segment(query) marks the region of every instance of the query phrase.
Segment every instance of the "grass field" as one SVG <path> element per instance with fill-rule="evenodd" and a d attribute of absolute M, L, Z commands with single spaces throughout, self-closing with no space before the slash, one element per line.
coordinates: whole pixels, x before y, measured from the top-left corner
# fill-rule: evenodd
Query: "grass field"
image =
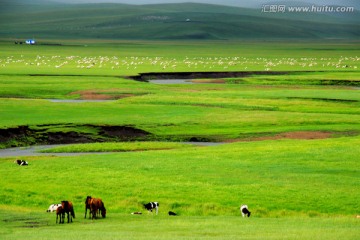
<path fill-rule="evenodd" d="M 2 180 L 0 191 L 0 234 L 5 239 L 49 239 L 86 237 L 104 239 L 280 239 L 356 239 L 360 236 L 359 225 L 359 161 L 360 104 L 359 83 L 360 52 L 358 42 L 292 42 L 225 42 L 113 42 L 88 41 L 65 41 L 63 46 L 38 45 L 34 46 L 16 45 L 3 41 L 0 45 L 0 107 L 1 148 L 46 143 L 50 134 L 69 133 L 99 141 L 107 141 L 103 134 L 106 127 L 130 126 L 148 133 L 145 138 L 146 142 L 120 142 L 115 136 L 110 143 L 97 143 L 68 146 L 52 152 L 95 152 L 110 151 L 111 153 L 74 156 L 32 156 L 24 157 L 30 164 L 25 168 L 14 164 L 15 157 L 0 157 L 0 173 Z M 159 85 L 127 78 L 145 72 L 184 72 L 188 71 L 265 71 L 270 74 L 217 80 L 218 84 Z M 45 212 L 49 205 L 65 199 L 72 201 L 75 206 L 76 218 L 73 224 L 55 225 L 55 214 Z M 107 208 L 107 218 L 95 220 L 84 219 L 84 202 L 87 195 L 102 198 Z M 191 139 L 221 142 L 227 142 L 218 146 L 202 147 L 172 143 Z M 145 213 L 141 205 L 149 201 L 160 201 L 160 212 L 158 216 Z M 247 219 L 242 218 L 238 207 L 243 203 L 248 204 L 253 216 Z M 58 102 L 51 99 L 104 99 L 108 101 L 100 102 Z M 304 71 L 283 75 L 272 75 L 270 71 Z M 166 215 L 170 209 L 180 215 L 172 218 Z M 26 129 L 25 134 L 12 137 L 19 129 Z M 132 211 L 143 211 L 143 216 L 131 216 Z"/>
<path fill-rule="evenodd" d="M 301 71 L 330 71 L 328 75 L 340 72 L 357 72 L 359 65 L 359 49 L 356 41 L 342 42 L 330 41 L 326 43 L 320 42 L 290 42 L 238 41 L 209 41 L 205 43 L 201 41 L 146 41 L 107 41 L 103 40 L 91 41 L 60 40 L 60 45 L 36 45 L 32 46 L 24 45 L 16 45 L 9 41 L 3 43 L 2 48 L 3 53 L 0 64 L 3 74 L 26 74 L 69 75 L 124 76 L 133 75 L 142 72 L 151 72 L 168 71 L 172 72 L 193 71 L 277 71 L 281 70 L 286 71 L 292 70 Z M 48 40 L 49 43 L 59 44 L 57 40 Z"/>
<path fill-rule="evenodd" d="M 119 238 L 126 239 L 230 239 L 280 239 L 322 239 L 324 238 L 334 240 L 341 238 L 348 239 L 357 239 L 359 235 L 357 230 L 359 222 L 355 219 L 335 218 L 286 218 L 244 219 L 237 217 L 187 217 L 175 218 L 161 217 L 155 218 L 150 216 L 136 217 L 134 218 L 119 214 L 115 214 L 112 218 L 95 222 L 81 219 L 72 224 L 63 226 L 55 226 L 53 216 L 44 217 L 40 225 L 49 223 L 46 227 L 30 228 L 28 224 L 19 223 L 18 221 L 11 223 L 12 228 L 6 229 L 6 233 L 12 234 L 3 234 L 3 239 L 23 239 L 23 237 L 31 239 L 61 239 L 65 238 L 70 239 L 86 238 L 109 239 Z M 37 215 L 26 214 L 30 223 Z"/>
<path fill-rule="evenodd" d="M 73 239 L 79 237 L 84 230 L 84 237 L 90 232 L 101 239 L 110 239 L 118 234 L 124 234 L 125 239 L 166 238 L 172 235 L 176 238 L 187 239 L 227 238 L 248 232 L 252 229 L 256 233 L 248 238 L 259 239 L 266 237 L 274 238 L 282 232 L 285 239 L 293 239 L 296 234 L 299 239 L 311 239 L 315 236 L 335 239 L 341 236 L 346 239 L 354 239 L 359 233 L 358 227 L 359 223 L 355 217 L 358 210 L 358 193 L 359 177 L 358 148 L 353 148 L 360 143 L 359 136 L 322 140 L 287 140 L 228 144 L 212 147 L 198 147 L 175 150 L 164 150 L 70 157 L 27 157 L 28 167 L 20 168 L 12 163 L 13 158 L 1 158 L 1 169 L 3 188 L 1 196 L 1 231 L 12 240 L 30 235 L 35 231 L 40 234 L 35 236 L 42 238 L 59 238 L 55 235 L 62 229 L 67 229 L 66 236 Z M 55 226 L 55 215 L 45 212 L 47 206 L 61 199 L 70 199 L 74 202 L 76 215 L 73 226 Z M 108 210 L 107 219 L 92 220 L 83 219 L 85 195 L 102 196 Z M 145 214 L 140 204 L 153 199 L 160 201 L 160 212 L 158 216 Z M 238 210 L 240 203 L 248 203 L 251 207 L 252 215 L 251 219 L 243 219 Z M 165 216 L 170 209 L 179 214 L 175 219 Z M 134 216 L 129 214 L 134 211 L 143 211 L 145 216 Z M 19 182 L 26 179 L 26 190 Z M 157 228 L 147 229 L 155 224 Z M 330 226 L 332 234 L 328 233 Z"/>
<path fill-rule="evenodd" d="M 6 128 L 27 125 L 34 129 L 39 129 L 41 125 L 52 124 L 68 132 L 74 130 L 82 134 L 96 131 L 83 126 L 87 124 L 102 125 L 131 125 L 151 133 L 152 139 L 163 140 L 187 140 L 194 137 L 217 141 L 247 137 L 269 135 L 290 131 L 323 131 L 352 133 L 358 131 L 359 96 L 357 87 L 359 83 L 359 61 L 357 44 L 351 42 L 322 44 L 318 43 L 272 43 L 228 42 L 220 48 L 216 47 L 222 42 L 209 42 L 205 44 L 198 42 L 89 42 L 68 42 L 63 46 L 22 46 L 5 43 L 1 45 L 4 55 L 1 60 L 0 95 L 4 98 L 1 102 L 2 119 L 0 126 Z M 135 81 L 125 78 L 142 72 L 225 71 L 248 71 L 269 71 L 269 75 L 225 79 L 225 84 L 177 85 L 173 86 L 157 85 Z M 54 103 L 43 99 L 80 99 L 111 99 L 115 101 L 92 103 Z M 271 71 L 300 71 L 308 72 L 277 76 L 271 75 Z M 20 145 L 11 141 L 12 146 Z M 34 142 L 29 137 L 26 142 Z M 97 138 L 96 132 L 93 137 Z"/>

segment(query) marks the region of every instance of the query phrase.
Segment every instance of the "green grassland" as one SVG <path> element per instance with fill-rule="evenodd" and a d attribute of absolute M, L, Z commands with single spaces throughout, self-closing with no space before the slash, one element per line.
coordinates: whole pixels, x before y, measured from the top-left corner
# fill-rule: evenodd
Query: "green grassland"
<path fill-rule="evenodd" d="M 58 152 L 59 153 L 68 152 L 72 153 L 79 152 L 120 152 L 137 151 L 160 150 L 180 148 L 190 147 L 190 144 L 185 144 L 170 142 L 129 142 L 113 143 L 109 142 L 107 143 L 97 143 L 79 144 L 75 144 L 57 147 L 40 151 L 43 152 L 54 153 Z"/>
<path fill-rule="evenodd" d="M 5 239 L 17 239 L 26 236 L 34 239 L 35 230 L 37 237 L 55 239 L 66 236 L 71 239 L 89 234 L 101 239 L 111 239 L 118 235 L 128 239 L 168 238 L 170 236 L 180 239 L 225 239 L 253 231 L 252 239 L 277 238 L 280 233 L 284 239 L 313 239 L 314 235 L 323 238 L 336 239 L 340 236 L 345 239 L 355 239 L 359 234 L 359 223 L 355 216 L 358 210 L 359 165 L 358 161 L 359 149 L 353 147 L 359 144 L 359 136 L 322 140 L 287 140 L 228 144 L 211 147 L 197 147 L 182 149 L 66 157 L 26 157 L 31 164 L 27 167 L 20 168 L 12 163 L 13 158 L 1 158 L 1 175 L 7 177 L 2 180 L 1 205 L 1 231 Z M 47 206 L 62 199 L 71 199 L 75 204 L 76 218 L 71 226 L 55 226 L 55 215 L 45 212 Z M 83 219 L 85 195 L 101 196 L 107 207 L 107 218 L 96 220 Z M 160 202 L 160 212 L 158 216 L 152 215 L 134 216 L 129 214 L 134 211 L 143 211 L 141 203 L 155 199 Z M 238 211 L 240 203 L 249 203 L 253 216 L 249 219 L 243 219 Z M 166 214 L 170 210 L 177 212 L 179 216 L 170 219 Z M 26 189 L 23 182 L 18 181 L 26 181 Z"/>
<path fill-rule="evenodd" d="M 360 137 L 359 52 L 358 42 L 266 42 L 226 41 L 192 42 L 110 41 L 62 41 L 63 46 L 49 45 L 17 45 L 3 40 L 0 45 L 0 130 L 25 126 L 41 132 L 75 132 L 91 135 L 98 140 L 101 134 L 94 126 L 131 126 L 149 133 L 145 142 L 76 144 L 60 151 L 109 151 L 113 153 L 72 156 L 26 156 L 29 166 L 21 167 L 14 164 L 15 157 L 0 157 L 0 173 L 2 180 L 0 191 L 0 234 L 6 239 L 46 239 L 92 237 L 103 239 L 123 238 L 128 239 L 315 239 L 357 239 L 359 235 L 359 221 L 355 218 L 359 213 L 359 149 Z M 128 78 L 146 72 L 194 72 L 200 71 L 264 71 L 270 74 L 225 79 L 222 84 L 157 85 Z M 55 215 L 45 212 L 48 206 L 65 199 L 74 201 L 76 218 L 73 224 L 55 225 Z M 103 198 L 108 211 L 107 218 L 95 220 L 83 219 L 84 201 L 87 195 Z M 194 139 L 228 142 L 225 144 L 208 147 L 198 147 L 170 142 Z M 1 143 L 1 148 L 39 143 L 39 139 L 34 135 Z M 144 213 L 141 204 L 149 201 L 160 201 L 160 212 L 158 216 Z M 94 96 L 109 99 L 103 102 L 54 102 L 48 99 L 86 99 L 89 92 Z M 311 133 L 306 139 L 276 139 L 279 134 L 300 132 Z M 252 213 L 252 218 L 242 219 L 238 207 L 243 203 L 248 204 Z M 328 134 L 322 139 L 307 139 L 317 132 Z M 170 209 L 180 215 L 172 219 L 166 215 Z M 283 75 L 272 75 L 272 71 L 291 72 Z M 129 215 L 134 211 L 143 211 L 143 216 Z"/>
<path fill-rule="evenodd" d="M 32 128 L 51 124 L 66 131 L 74 131 L 74 126 L 66 128 L 67 124 L 75 125 L 75 131 L 88 133 L 93 130 L 78 127 L 86 124 L 99 125 L 130 125 L 153 134 L 147 140 L 188 140 L 193 137 L 217 141 L 275 134 L 292 131 L 317 131 L 342 132 L 346 135 L 359 132 L 359 96 L 357 87 L 359 83 L 359 51 L 356 43 L 349 42 L 320 44 L 321 43 L 302 43 L 230 42 L 219 48 L 220 42 L 199 43 L 195 42 L 93 42 L 89 41 L 82 44 L 68 41 L 66 46 L 20 46 L 4 42 L 1 46 L 4 55 L 0 60 L 1 76 L 0 81 L 1 111 L 2 119 L 0 123 L 1 128 L 7 128 L 28 125 Z M 249 71 L 268 71 L 270 75 L 248 76 L 244 78 L 225 79 L 225 84 L 159 85 L 135 81 L 127 77 L 144 72 L 233 71 Z M 46 99 L 81 99 L 85 98 L 84 91 L 102 95 L 115 101 L 74 103 L 62 102 L 52 102 Z M 298 71 L 293 73 L 282 75 L 271 75 L 271 71 Z M 11 146 L 22 145 L 12 141 Z"/>
<path fill-rule="evenodd" d="M 31 239 L 75 239 L 82 238 L 113 239 L 117 238 L 128 239 L 227 239 L 280 239 L 304 239 L 323 238 L 334 240 L 341 238 L 346 239 L 357 239 L 358 235 L 358 223 L 356 219 L 332 218 L 271 218 L 249 219 L 245 220 L 238 217 L 186 217 L 176 218 L 143 216 L 139 218 L 116 214 L 110 219 L 91 222 L 88 220 L 80 219 L 80 225 L 78 222 L 64 226 L 57 226 L 51 222 L 55 221 L 53 215 L 47 217 L 39 223 L 35 229 L 31 229 L 29 222 L 33 221 L 39 216 L 34 214 L 26 214 L 28 224 L 21 222 L 16 219 L 17 215 L 9 217 L 10 222 L 13 218 L 16 221 L 10 225 L 14 228 L 6 229 L 5 233 L 12 233 L 8 235 L 3 235 L 3 239 L 23 239 L 23 237 Z M 49 223 L 45 228 L 41 225 Z M 13 229 L 17 230 L 12 232 Z"/>

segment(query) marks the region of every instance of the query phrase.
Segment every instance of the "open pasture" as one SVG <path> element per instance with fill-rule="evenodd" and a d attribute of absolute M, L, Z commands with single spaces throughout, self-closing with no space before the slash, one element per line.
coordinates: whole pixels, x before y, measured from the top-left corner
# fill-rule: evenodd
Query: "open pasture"
<path fill-rule="evenodd" d="M 90 145 L 75 145 L 60 151 L 123 151 L 127 152 L 65 157 L 49 156 L 28 156 L 29 167 L 19 167 L 13 163 L 15 158 L 0 156 L 0 173 L 2 177 L 0 192 L 0 234 L 6 239 L 46 239 L 95 237 L 101 239 L 123 238 L 128 239 L 280 239 L 356 239 L 359 235 L 359 179 L 360 110 L 359 80 L 360 54 L 357 42 L 330 43 L 310 42 L 279 43 L 221 42 L 79 42 L 70 41 L 57 45 L 22 46 L 1 42 L 0 47 L 0 128 L 10 135 L 18 133 L 17 137 L 7 138 L 2 135 L 0 148 L 49 143 L 49 136 L 61 137 L 60 133 L 89 138 L 93 141 L 108 141 L 104 133 L 107 128 L 129 126 L 143 133 L 142 140 L 153 141 L 203 141 L 228 142 L 222 145 L 209 147 L 197 147 L 168 143 L 165 150 L 156 143 L 98 143 Z M 222 79 L 218 84 L 160 85 L 135 81 L 127 77 L 144 72 L 184 72 L 188 71 L 268 71 L 269 75 Z M 75 207 L 76 218 L 73 224 L 55 225 L 55 215 L 45 212 L 48 206 L 64 199 L 72 201 Z M 83 218 L 86 195 L 103 198 L 107 209 L 107 218 L 92 221 Z M 140 204 L 159 200 L 160 211 L 158 216 L 147 215 Z M 240 204 L 249 204 L 252 217 L 243 220 L 239 211 Z M 271 71 L 307 71 L 286 75 L 271 75 Z M 107 100 L 93 102 L 59 101 L 60 100 Z M 166 214 L 170 210 L 180 214 L 172 219 Z M 143 211 L 142 217 L 129 215 L 134 211 Z M 113 135 L 111 141 L 120 140 Z M 27 134 L 21 135 L 21 128 Z"/>
<path fill-rule="evenodd" d="M 66 157 L 25 157 L 30 166 L 20 167 L 12 162 L 14 158 L 0 158 L 1 176 L 8 176 L 2 180 L 0 231 L 7 237 L 16 239 L 40 232 L 38 237 L 58 238 L 56 232 L 68 229 L 65 235 L 72 239 L 88 231 L 101 239 L 109 239 L 118 234 L 128 239 L 166 238 L 173 234 L 175 239 L 195 238 L 204 239 L 212 238 L 224 239 L 253 231 L 256 232 L 248 238 L 257 239 L 268 237 L 276 239 L 276 235 L 281 234 L 286 239 L 293 239 L 297 234 L 300 239 L 312 239 L 314 235 L 321 237 L 352 239 L 359 235 L 357 214 L 358 208 L 359 165 L 358 161 L 359 149 L 353 147 L 358 145 L 360 141 L 359 137 L 348 137 L 322 140 L 277 140 L 227 144 L 210 147 L 197 147 L 182 149 L 119 153 Z M 74 202 L 76 217 L 73 224 L 62 226 L 55 226 L 55 215 L 45 212 L 48 206 L 64 199 L 68 199 Z M 95 220 L 84 219 L 84 200 L 87 195 L 101 197 L 107 209 L 107 218 Z M 146 213 L 141 204 L 154 200 L 160 202 L 159 216 Z M 243 203 L 248 204 L 253 215 L 248 219 L 241 217 L 239 206 Z M 172 218 L 166 215 L 169 210 L 176 212 L 179 216 Z M 140 210 L 144 215 L 134 216 L 129 213 Z M 148 229 L 154 224 L 158 227 Z M 105 231 L 104 235 L 99 233 Z"/>
<path fill-rule="evenodd" d="M 55 102 L 43 99 L 3 98 L 0 103 L 2 119 L 1 128 L 5 129 L 20 126 L 26 126 L 30 128 L 27 139 L 14 139 L 8 143 L 2 142 L 6 146 L 21 146 L 23 141 L 34 141 L 38 135 L 72 132 L 90 137 L 94 139 L 101 139 L 102 128 L 109 126 L 132 126 L 144 132 L 143 140 L 189 141 L 193 138 L 209 141 L 226 141 L 241 140 L 253 137 L 273 136 L 282 132 L 315 131 L 327 132 L 332 135 L 349 136 L 359 134 L 359 97 L 358 90 L 353 88 L 315 87 L 302 86 L 294 88 L 290 87 L 270 87 L 231 85 L 193 85 L 189 87 L 179 86 L 156 86 L 146 83 L 133 83 L 139 87 L 132 92 L 130 88 L 125 90 L 120 87 L 122 81 L 130 85 L 129 80 L 119 80 L 118 90 L 114 90 L 118 95 L 122 91 L 130 96 L 116 100 L 101 102 Z"/>
<path fill-rule="evenodd" d="M 48 133 L 73 132 L 82 136 L 89 135 L 91 139 L 101 139 L 99 130 L 88 126 L 131 126 L 149 132 L 145 140 L 155 140 L 180 141 L 194 139 L 213 141 L 237 140 L 252 137 L 273 136 L 279 133 L 297 131 L 323 131 L 338 135 L 353 135 L 359 132 L 359 96 L 358 92 L 359 78 L 359 51 L 356 42 L 333 43 L 305 42 L 288 43 L 262 42 L 253 43 L 229 41 L 219 47 L 222 42 L 126 42 L 89 41 L 84 43 L 66 41 L 61 45 L 48 45 L 22 46 L 4 42 L 0 46 L 3 54 L 0 59 L 1 76 L 0 80 L 1 116 L 0 128 L 15 128 L 19 126 L 28 126 L 33 134 L 29 137 L 1 141 L 3 146 L 18 146 L 37 143 L 39 139 L 47 139 Z M 248 71 L 269 71 L 269 75 L 249 76 L 242 78 L 231 78 L 222 80 L 222 84 L 159 85 L 135 81 L 127 77 L 145 72 L 222 71 Z M 55 102 L 50 99 L 114 100 L 102 102 Z M 281 75 L 270 75 L 272 71 L 306 71 Z M 46 140 L 40 142 L 46 144 Z"/>
<path fill-rule="evenodd" d="M 24 237 L 28 239 L 66 239 L 93 238 L 94 236 L 98 239 L 161 239 L 230 239 L 290 239 L 309 240 L 314 238 L 321 239 L 325 238 L 330 240 L 345 239 L 357 239 L 359 234 L 357 229 L 359 225 L 357 219 L 337 218 L 276 218 L 244 219 L 237 217 L 226 216 L 216 217 L 185 217 L 177 218 L 144 216 L 131 218 L 127 215 L 117 214 L 113 214 L 111 220 L 91 222 L 81 219 L 76 220 L 73 224 L 62 226 L 57 226 L 52 223 L 54 220 L 52 215 L 39 222 L 38 215 L 30 214 L 26 214 L 26 219 L 22 221 L 17 218 L 24 218 L 24 214 L 18 215 L 14 214 L 7 218 L 9 227 L 3 232 L 2 237 L 7 240 L 20 239 Z"/>

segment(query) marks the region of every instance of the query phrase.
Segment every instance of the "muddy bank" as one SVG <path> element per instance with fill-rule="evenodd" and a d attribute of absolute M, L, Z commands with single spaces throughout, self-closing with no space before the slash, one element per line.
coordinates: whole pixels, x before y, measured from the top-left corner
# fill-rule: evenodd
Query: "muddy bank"
<path fill-rule="evenodd" d="M 228 83 L 227 78 L 232 78 L 231 83 L 253 83 L 241 78 L 252 78 L 256 80 L 256 77 L 276 75 L 281 76 L 300 75 L 310 73 L 320 73 L 325 71 L 235 71 L 229 72 L 158 72 L 140 73 L 140 75 L 128 77 L 131 79 L 139 81 L 148 82 L 159 84 L 198 84 L 202 83 L 221 84 Z M 360 85 L 360 81 L 355 80 L 335 79 L 327 79 L 326 77 L 323 79 L 308 79 L 302 80 L 300 79 L 295 82 L 299 85 L 343 86 L 356 87 Z M 272 79 L 263 79 L 258 84 L 262 84 L 266 83 L 271 85 L 276 84 L 286 85 L 295 83 L 292 81 L 282 81 L 278 82 Z"/>
<path fill-rule="evenodd" d="M 248 137 L 246 138 L 235 140 L 236 141 L 259 141 L 270 140 L 291 139 L 307 140 L 320 139 L 324 139 L 328 138 L 333 137 L 334 133 L 333 132 L 321 131 L 295 131 L 293 132 L 287 132 L 281 133 L 271 136 Z"/>
<path fill-rule="evenodd" d="M 162 141 L 185 142 L 190 142 L 199 145 L 210 143 L 215 144 L 244 141 L 257 141 L 287 139 L 301 139 L 306 140 L 339 137 L 358 136 L 360 132 L 356 131 L 335 132 L 333 131 L 298 131 L 273 134 L 269 133 L 256 134 L 248 136 L 239 136 L 233 139 L 228 139 L 220 137 L 208 136 L 174 135 L 158 136 L 146 131 L 130 126 L 91 125 L 91 124 L 84 125 L 68 124 L 49 124 L 45 125 L 21 126 L 4 129 L 0 129 L 0 140 L 1 148 L 10 148 L 37 145 L 71 144 L 78 143 L 111 142 L 140 141 Z"/>
<path fill-rule="evenodd" d="M 132 79 L 140 81 L 145 81 L 157 79 L 159 80 L 164 79 L 190 79 L 213 78 L 228 78 L 243 77 L 247 77 L 253 75 L 284 75 L 304 73 L 314 72 L 312 71 L 231 71 L 229 72 L 158 72 L 140 73 L 139 75 L 130 77 Z"/>
<path fill-rule="evenodd" d="M 155 135 L 150 132 L 130 126 L 91 125 L 91 124 L 78 125 L 68 123 L 70 124 L 56 124 L 34 125 L 29 126 L 27 125 L 3 129 L 0 129 L 0 148 L 6 148 L 23 147 L 35 145 L 45 145 L 66 144 L 83 143 L 106 142 L 148 141 L 163 141 L 186 142 L 219 142 L 215 139 L 210 137 L 185 135 L 181 136 L 159 136 Z"/>
<path fill-rule="evenodd" d="M 359 136 L 360 132 L 355 130 L 353 131 L 299 131 L 285 132 L 274 134 L 269 135 L 264 133 L 263 136 L 255 136 L 245 137 L 234 139 L 227 141 L 228 142 L 248 142 L 255 141 L 278 140 L 284 139 L 303 140 L 310 140 L 325 139 L 329 138 L 348 137 Z"/>
<path fill-rule="evenodd" d="M 105 142 L 114 141 L 125 141 L 146 140 L 150 138 L 152 134 L 143 130 L 130 126 L 118 126 L 96 125 L 56 124 L 51 124 L 47 125 L 21 126 L 4 129 L 0 129 L 0 142 L 5 148 L 34 145 L 60 144 L 77 143 Z"/>
<path fill-rule="evenodd" d="M 104 90 L 83 90 L 72 92 L 68 95 L 77 95 L 83 100 L 94 100 L 92 101 L 101 100 L 113 100 L 125 98 L 139 95 L 143 95 L 144 94 L 124 93 L 117 93 L 118 89 L 106 89 Z"/>

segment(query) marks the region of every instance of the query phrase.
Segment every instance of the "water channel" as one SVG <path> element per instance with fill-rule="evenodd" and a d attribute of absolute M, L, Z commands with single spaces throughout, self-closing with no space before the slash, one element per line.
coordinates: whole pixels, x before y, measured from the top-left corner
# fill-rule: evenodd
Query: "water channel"
<path fill-rule="evenodd" d="M 35 156 L 74 156 L 92 154 L 103 154 L 118 153 L 116 152 L 92 152 L 70 153 L 44 153 L 40 152 L 40 151 L 58 147 L 69 145 L 72 145 L 70 144 L 57 144 L 55 145 L 41 145 L 35 146 L 21 147 L 17 147 L 4 149 L 0 149 L 0 158 L 5 157 L 14 157 Z M 195 146 L 215 146 L 220 145 L 225 143 L 209 142 L 185 142 L 183 143 L 190 144 L 191 144 Z"/>
<path fill-rule="evenodd" d="M 165 80 L 166 79 L 162 80 L 148 80 L 149 83 L 158 84 L 198 84 L 198 82 L 192 82 L 192 79 L 171 79 Z"/>

